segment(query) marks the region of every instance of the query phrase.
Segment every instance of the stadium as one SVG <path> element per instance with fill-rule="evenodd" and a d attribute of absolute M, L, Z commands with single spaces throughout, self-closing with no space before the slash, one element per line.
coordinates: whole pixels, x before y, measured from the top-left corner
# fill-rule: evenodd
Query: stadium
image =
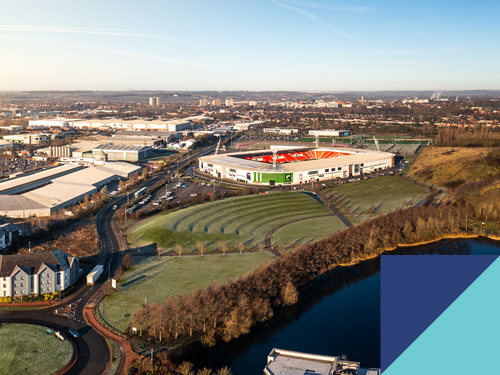
<path fill-rule="evenodd" d="M 204 156 L 199 158 L 199 170 L 218 178 L 260 185 L 273 185 L 309 183 L 315 181 L 330 180 L 357 176 L 387 169 L 394 165 L 394 154 L 386 152 L 368 150 L 344 148 L 283 148 L 283 146 L 271 146 L 271 150 L 264 150 L 217 155 Z"/>

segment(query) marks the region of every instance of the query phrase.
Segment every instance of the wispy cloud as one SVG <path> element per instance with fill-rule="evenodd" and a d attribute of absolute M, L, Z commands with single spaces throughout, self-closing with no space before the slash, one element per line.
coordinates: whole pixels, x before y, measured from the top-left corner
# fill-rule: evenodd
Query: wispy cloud
<path fill-rule="evenodd" d="M 133 30 L 113 29 L 88 28 L 68 27 L 50 26 L 28 25 L 0 25 L 0 31 L 13 31 L 36 32 L 63 33 L 97 34 L 100 35 L 123 36 L 146 38 L 173 40 L 180 40 L 182 39 L 172 38 L 166 36 L 151 34 L 134 32 Z"/>
<path fill-rule="evenodd" d="M 63 48 L 72 48 L 82 50 L 112 54 L 128 56 L 148 59 L 153 60 L 161 61 L 183 65 L 188 66 L 199 67 L 203 67 L 217 70 L 221 70 L 221 69 L 211 66 L 192 62 L 174 59 L 168 57 L 138 53 L 134 52 L 114 50 L 110 49 L 96 47 L 92 47 L 74 44 L 70 44 L 54 42 L 43 40 L 23 38 L 0 34 L 0 39 L 5 39 L 18 41 L 39 44 L 46 45 L 50 45 Z"/>
<path fill-rule="evenodd" d="M 371 6 L 360 6 L 338 5 L 331 5 L 314 3 L 300 2 L 294 2 L 295 5 L 304 6 L 319 9 L 327 10 L 331 10 L 335 11 L 335 10 L 355 12 L 358 13 L 362 13 L 375 11 L 375 8 Z"/>
<path fill-rule="evenodd" d="M 279 6 L 296 12 L 304 16 L 314 22 L 321 25 L 334 32 L 345 37 L 350 39 L 354 39 L 353 37 L 338 30 L 334 28 L 330 25 L 319 20 L 318 17 L 313 14 L 302 9 L 285 4 L 275 0 L 272 2 Z"/>

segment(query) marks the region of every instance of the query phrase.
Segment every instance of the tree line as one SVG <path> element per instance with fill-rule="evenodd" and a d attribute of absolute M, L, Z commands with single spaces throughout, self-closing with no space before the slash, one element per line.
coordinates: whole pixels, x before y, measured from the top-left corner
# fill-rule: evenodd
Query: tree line
<path fill-rule="evenodd" d="M 479 125 L 466 129 L 461 127 L 457 128 L 448 128 L 439 130 L 439 131 L 436 137 L 435 145 L 442 147 L 496 147 L 500 145 L 500 137 L 490 131 L 488 127 Z"/>
<path fill-rule="evenodd" d="M 146 334 L 158 340 L 170 339 L 175 340 L 182 336 L 190 338 L 196 335 L 205 346 L 213 346 L 217 340 L 229 341 L 249 332 L 251 327 L 272 317 L 275 309 L 281 306 L 294 304 L 298 298 L 298 291 L 323 273 L 340 265 L 352 264 L 364 259 L 376 256 L 386 249 L 395 247 L 403 243 L 413 243 L 438 238 L 444 235 L 463 233 L 465 228 L 469 228 L 472 220 L 484 217 L 489 211 L 481 206 L 479 201 L 471 199 L 471 195 L 456 191 L 453 202 L 437 204 L 432 203 L 435 194 L 430 196 L 422 205 L 398 211 L 373 219 L 358 226 L 350 227 L 318 242 L 304 246 L 292 253 L 285 253 L 271 264 L 262 265 L 251 273 L 230 284 L 218 285 L 214 283 L 194 291 L 189 295 L 171 296 L 163 304 L 157 303 L 139 308 L 133 317 L 132 323 L 141 336 Z M 492 200 L 485 200 L 493 204 Z"/>

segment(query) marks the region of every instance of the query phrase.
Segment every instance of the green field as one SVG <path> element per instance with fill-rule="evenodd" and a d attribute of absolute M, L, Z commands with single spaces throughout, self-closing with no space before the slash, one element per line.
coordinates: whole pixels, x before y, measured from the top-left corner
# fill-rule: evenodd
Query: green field
<path fill-rule="evenodd" d="M 368 219 L 381 214 L 385 214 L 395 210 L 414 205 L 424 199 L 429 194 L 426 189 L 414 184 L 392 176 L 384 176 L 378 178 L 345 184 L 338 187 L 327 188 L 324 192 L 332 204 L 340 211 L 345 214 L 346 218 L 354 224 L 358 224 Z"/>
<path fill-rule="evenodd" d="M 157 302 L 163 303 L 170 295 L 188 294 L 202 286 L 206 288 L 213 279 L 221 284 L 240 277 L 265 262 L 271 262 L 275 256 L 267 250 L 261 253 L 257 252 L 250 253 L 221 255 L 171 257 L 164 257 L 158 260 L 153 256 L 133 266 L 131 270 L 125 273 L 117 289 L 99 305 L 99 312 L 104 321 L 116 329 L 123 332 L 131 321 L 131 316 L 125 317 L 126 313 L 132 315 L 146 302 L 150 304 Z"/>
<path fill-rule="evenodd" d="M 288 247 L 300 245 L 318 241 L 323 238 L 328 236 L 338 231 L 346 228 L 345 224 L 336 216 L 326 216 L 328 217 L 312 218 L 289 224 L 277 230 L 273 235 L 271 239 L 273 246 Z"/>
<path fill-rule="evenodd" d="M 53 335 L 46 334 L 46 328 L 41 326 L 26 324 L 9 324 L 0 328 L 0 374 L 35 374 L 40 375 L 47 374 L 51 374 L 59 370 L 63 367 L 70 361 L 73 350 L 71 344 L 67 341 L 62 342 Z"/>
<path fill-rule="evenodd" d="M 126 229 L 127 237 L 130 244 L 140 251 L 151 251 L 151 245 L 158 246 L 163 254 L 174 252 L 176 244 L 181 244 L 184 248 L 184 254 L 198 252 L 197 245 L 198 239 L 206 248 L 206 252 L 217 251 L 219 242 L 227 244 L 229 251 L 235 251 L 237 243 L 243 243 L 246 249 L 256 249 L 264 240 L 267 233 L 277 226 L 299 219 L 331 214 L 333 215 L 331 211 L 309 195 L 297 192 L 287 192 L 285 193 L 273 193 L 231 198 L 220 201 L 206 203 L 190 207 L 169 213 L 160 214 L 136 223 Z M 294 239 L 301 238 L 309 234 L 309 230 L 301 230 L 300 225 Z"/>

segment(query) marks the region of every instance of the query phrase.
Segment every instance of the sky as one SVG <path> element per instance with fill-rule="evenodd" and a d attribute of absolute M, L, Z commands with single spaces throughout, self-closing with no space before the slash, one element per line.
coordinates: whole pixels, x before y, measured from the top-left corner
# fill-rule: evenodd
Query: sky
<path fill-rule="evenodd" d="M 0 13 L 0 90 L 244 90 L 335 91 L 500 89 L 500 1 L 425 0 L 417 1 L 292 0 L 212 1 L 185 0 L 169 1 L 88 0 L 84 1 L 35 0 L 9 1 L 3 0 Z"/>

